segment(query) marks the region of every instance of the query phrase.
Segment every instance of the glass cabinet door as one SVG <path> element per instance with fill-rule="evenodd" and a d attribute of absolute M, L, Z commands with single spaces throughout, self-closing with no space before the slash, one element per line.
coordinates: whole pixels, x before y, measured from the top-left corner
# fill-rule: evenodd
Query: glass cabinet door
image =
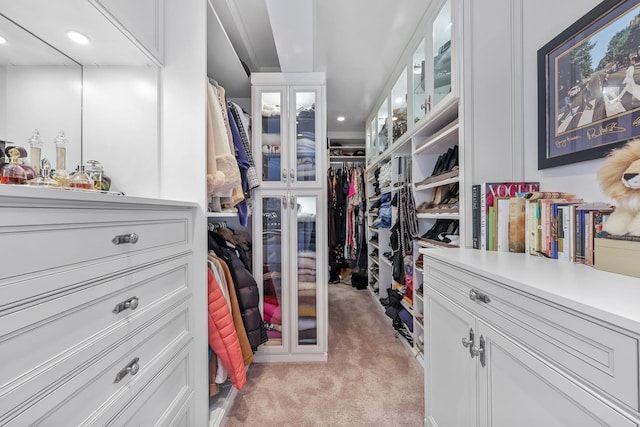
<path fill-rule="evenodd" d="M 378 153 L 381 154 L 387 149 L 389 145 L 388 118 L 389 114 L 388 109 L 388 99 L 385 100 L 378 111 L 377 121 L 378 129 Z"/>
<path fill-rule="evenodd" d="M 261 174 L 262 182 L 280 182 L 287 178 L 284 174 L 285 168 L 283 157 L 284 150 L 282 145 L 284 128 L 283 121 L 282 103 L 284 99 L 283 92 L 279 91 L 264 91 L 260 92 L 261 117 L 260 126 L 254 126 L 254 131 L 260 131 L 261 169 Z"/>
<path fill-rule="evenodd" d="M 317 154 L 316 149 L 323 146 L 323 142 L 318 140 L 320 136 L 317 133 L 319 122 L 316 118 L 317 90 L 294 90 L 293 94 L 295 101 L 295 164 L 290 165 L 289 176 L 292 182 L 300 183 L 303 182 L 315 182 L 318 178 Z"/>
<path fill-rule="evenodd" d="M 425 41 L 423 38 L 415 51 L 412 58 L 412 78 L 411 76 L 413 91 L 412 118 L 414 123 L 416 123 L 425 116 L 427 107 L 426 103 L 425 86 L 425 60 L 426 56 L 425 47 Z"/>
<path fill-rule="evenodd" d="M 294 208 L 292 212 L 296 217 L 296 249 L 295 254 L 296 258 L 295 273 L 297 280 L 297 293 L 295 297 L 297 310 L 297 336 L 294 340 L 298 346 L 314 346 L 318 344 L 318 268 L 323 268 L 318 263 L 318 247 L 316 240 L 318 201 L 318 197 L 309 195 L 291 197 Z"/>
<path fill-rule="evenodd" d="M 407 70 L 405 66 L 398 78 L 392 89 L 391 95 L 392 117 L 392 141 L 395 142 L 407 131 Z"/>
<path fill-rule="evenodd" d="M 451 92 L 452 84 L 452 53 L 453 49 L 452 44 L 452 9 L 451 0 L 447 0 L 433 21 L 432 31 L 433 37 L 433 48 L 432 52 L 433 60 L 433 83 L 431 88 L 432 98 L 432 103 L 431 107 L 434 108 Z"/>
<path fill-rule="evenodd" d="M 269 346 L 283 346 L 283 330 L 286 330 L 286 316 L 287 306 L 285 302 L 286 292 L 282 285 L 289 282 L 282 275 L 287 273 L 283 263 L 286 259 L 283 252 L 283 240 L 282 227 L 286 222 L 286 212 L 287 202 L 286 197 L 273 195 L 261 197 L 262 226 L 261 230 L 262 252 L 262 283 L 263 315 L 269 340 L 264 345 Z"/>
<path fill-rule="evenodd" d="M 371 137 L 370 136 L 371 142 L 371 150 L 367 152 L 367 155 L 371 157 L 371 161 L 375 161 L 379 153 L 378 146 L 377 121 L 377 117 L 374 117 L 371 121 L 370 127 Z"/>

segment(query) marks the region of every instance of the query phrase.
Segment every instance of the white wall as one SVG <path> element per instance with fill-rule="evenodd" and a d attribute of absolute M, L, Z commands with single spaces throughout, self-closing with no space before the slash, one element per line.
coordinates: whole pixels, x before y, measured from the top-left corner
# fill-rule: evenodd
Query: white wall
<path fill-rule="evenodd" d="M 607 200 L 599 188 L 595 175 L 603 160 L 590 161 L 538 171 L 537 166 L 538 146 L 537 51 L 600 2 L 596 0 L 516 0 L 489 0 L 481 4 L 472 0 L 465 0 L 463 102 L 465 133 L 465 165 L 467 182 L 478 183 L 486 181 L 525 180 L 540 181 L 543 190 L 572 192 L 588 201 Z"/>
<path fill-rule="evenodd" d="M 158 71 L 156 67 L 138 66 L 84 66 L 84 104 L 83 108 L 84 160 L 97 160 L 101 162 L 107 175 L 112 179 L 112 191 L 122 191 L 128 196 L 156 198 L 160 196 L 160 149 L 159 134 Z"/>
<path fill-rule="evenodd" d="M 572 192 L 588 201 L 603 201 L 608 199 L 602 194 L 595 175 L 603 160 L 595 160 L 538 171 L 537 166 L 538 127 L 537 106 L 537 50 L 543 46 L 589 11 L 601 1 L 595 0 L 537 0 L 535 1 L 523 1 L 523 38 L 522 42 L 524 95 L 523 111 L 524 115 L 524 134 L 525 174 L 527 178 L 540 181 L 543 190 L 562 191 Z"/>

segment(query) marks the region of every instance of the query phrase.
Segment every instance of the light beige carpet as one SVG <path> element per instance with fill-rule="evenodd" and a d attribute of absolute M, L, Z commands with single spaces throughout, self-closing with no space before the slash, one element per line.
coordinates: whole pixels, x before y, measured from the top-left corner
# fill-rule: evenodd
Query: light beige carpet
<path fill-rule="evenodd" d="M 344 284 L 330 284 L 329 289 L 329 350 L 327 362 L 309 363 L 276 363 L 254 364 L 248 369 L 246 386 L 239 392 L 223 423 L 226 427 L 245 426 L 423 426 L 424 412 L 423 370 L 407 348 L 401 343 L 402 337 L 395 337 L 390 320 L 367 290 L 358 290 Z"/>

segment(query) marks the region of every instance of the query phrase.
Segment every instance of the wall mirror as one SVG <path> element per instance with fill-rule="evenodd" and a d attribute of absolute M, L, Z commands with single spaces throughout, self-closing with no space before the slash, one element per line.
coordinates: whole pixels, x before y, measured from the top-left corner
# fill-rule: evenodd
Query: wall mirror
<path fill-rule="evenodd" d="M 66 168 L 70 169 L 80 162 L 81 157 L 82 101 L 82 66 L 71 58 L 50 45 L 5 15 L 0 14 L 0 90 L 0 140 L 23 147 L 30 153 L 29 139 L 37 128 L 42 142 L 42 158 L 47 158 L 56 169 L 56 145 L 54 141 L 60 131 L 63 131 L 68 142 L 66 146 Z"/>

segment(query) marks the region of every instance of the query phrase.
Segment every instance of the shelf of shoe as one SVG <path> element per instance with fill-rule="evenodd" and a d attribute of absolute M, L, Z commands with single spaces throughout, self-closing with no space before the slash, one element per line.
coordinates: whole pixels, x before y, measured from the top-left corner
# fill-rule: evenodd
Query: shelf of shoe
<path fill-rule="evenodd" d="M 449 244 L 429 239 L 423 239 L 425 238 L 421 239 L 416 239 L 416 243 L 420 246 L 426 248 L 434 247 L 435 248 L 439 248 L 443 247 L 450 248 L 459 248 L 459 246 Z"/>
<path fill-rule="evenodd" d="M 433 151 L 441 151 L 441 147 L 446 144 L 452 144 L 458 141 L 459 123 L 457 117 L 455 120 L 434 134 L 417 144 L 414 151 L 414 155 L 429 153 Z"/>
<path fill-rule="evenodd" d="M 414 184 L 414 187 L 415 191 L 421 191 L 430 189 L 458 182 L 460 181 L 460 177 L 459 176 L 455 176 L 447 179 L 444 179 L 440 181 L 432 182 L 428 184 L 420 184 L 418 183 Z"/>
<path fill-rule="evenodd" d="M 388 266 L 392 267 L 392 262 L 385 258 L 386 257 L 381 257 L 383 258 L 381 259 L 383 263 L 388 265 Z"/>
<path fill-rule="evenodd" d="M 414 268 L 416 271 L 422 274 L 424 273 L 424 269 L 415 265 Z"/>
<path fill-rule="evenodd" d="M 379 249 L 379 243 L 374 241 L 369 241 L 368 244 L 374 248 Z"/>
<path fill-rule="evenodd" d="M 413 315 L 413 308 L 410 303 L 403 299 L 402 301 L 401 299 L 401 304 L 409 313 Z"/>
<path fill-rule="evenodd" d="M 452 212 L 448 212 L 450 213 L 416 213 L 416 217 L 419 219 L 459 219 L 460 217 L 459 211 L 458 213 Z"/>

